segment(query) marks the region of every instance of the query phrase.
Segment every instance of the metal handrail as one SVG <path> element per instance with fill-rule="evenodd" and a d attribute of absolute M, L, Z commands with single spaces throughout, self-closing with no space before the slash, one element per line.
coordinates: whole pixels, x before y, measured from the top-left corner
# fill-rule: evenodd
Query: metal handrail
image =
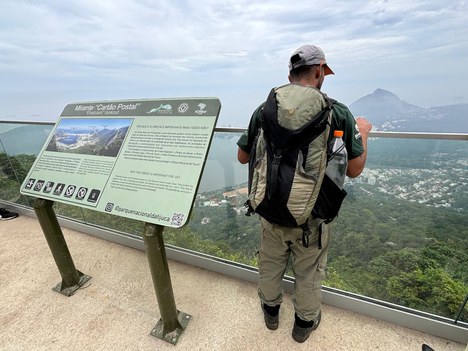
<path fill-rule="evenodd" d="M 379 137 L 386 138 L 394 138 L 417 139 L 430 139 L 453 140 L 468 140 L 468 133 L 441 133 L 419 132 L 402 132 L 380 131 L 372 131 L 368 134 L 370 138 L 375 138 Z M 217 127 L 214 132 L 232 132 L 243 133 L 247 128 L 229 127 Z"/>
<path fill-rule="evenodd" d="M 423 132 L 402 132 L 380 131 L 371 131 L 369 135 L 370 138 L 391 138 L 414 139 L 426 139 L 449 140 L 468 140 L 468 133 L 445 133 Z M 45 125 L 54 125 L 54 122 L 40 121 L 0 120 L 0 124 L 22 124 Z M 242 133 L 247 130 L 247 128 L 237 127 L 216 127 L 214 132 Z"/>

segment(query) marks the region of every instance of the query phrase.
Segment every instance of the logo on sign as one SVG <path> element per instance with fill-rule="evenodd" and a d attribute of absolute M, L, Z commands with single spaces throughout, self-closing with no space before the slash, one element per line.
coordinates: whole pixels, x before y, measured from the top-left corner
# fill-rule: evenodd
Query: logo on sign
<path fill-rule="evenodd" d="M 186 103 L 183 103 L 179 105 L 178 110 L 179 113 L 184 113 L 188 111 L 189 107 L 190 106 Z"/>
<path fill-rule="evenodd" d="M 65 187 L 65 184 L 61 183 L 58 183 L 54 190 L 53 194 L 59 196 L 63 191 Z"/>
<path fill-rule="evenodd" d="M 160 106 L 156 108 L 154 108 L 147 112 L 147 114 L 153 113 L 162 114 L 171 114 L 172 112 L 172 106 L 169 104 L 160 104 Z"/>
<path fill-rule="evenodd" d="M 107 203 L 106 208 L 105 206 L 105 211 L 107 212 L 111 212 L 113 210 L 114 204 L 112 203 Z"/>
<path fill-rule="evenodd" d="M 44 188 L 43 192 L 46 193 L 50 193 L 52 190 L 55 183 L 50 181 L 47 181 Z"/>
<path fill-rule="evenodd" d="M 194 112 L 199 115 L 205 114 L 207 113 L 206 108 L 207 105 L 204 103 L 199 103 L 197 106 L 200 108 Z"/>
<path fill-rule="evenodd" d="M 64 196 L 67 197 L 72 197 L 75 191 L 76 187 L 75 185 L 70 185 L 66 188 Z"/>
<path fill-rule="evenodd" d="M 99 196 L 100 192 L 100 190 L 96 189 L 92 189 L 89 196 L 88 197 L 87 201 L 90 202 L 95 203 L 97 200 Z"/>
<path fill-rule="evenodd" d="M 45 182 L 44 180 L 39 180 L 35 183 L 37 184 L 35 185 L 33 190 L 36 191 L 40 191 L 43 186 Z"/>
<path fill-rule="evenodd" d="M 26 189 L 31 189 L 33 186 L 35 182 L 35 179 L 31 178 L 30 178 L 25 186 Z"/>
<path fill-rule="evenodd" d="M 83 200 L 85 197 L 87 193 L 88 189 L 85 187 L 80 187 L 77 193 L 75 198 L 79 200 Z"/>

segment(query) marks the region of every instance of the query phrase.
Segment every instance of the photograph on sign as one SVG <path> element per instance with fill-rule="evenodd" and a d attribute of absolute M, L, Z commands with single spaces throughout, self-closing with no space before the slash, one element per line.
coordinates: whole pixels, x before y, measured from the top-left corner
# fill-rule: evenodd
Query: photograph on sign
<path fill-rule="evenodd" d="M 56 129 L 46 149 L 49 151 L 84 154 L 100 156 L 105 156 L 116 157 L 122 145 L 130 125 L 134 119 L 114 119 L 84 118 L 82 119 L 76 118 L 61 120 Z"/>

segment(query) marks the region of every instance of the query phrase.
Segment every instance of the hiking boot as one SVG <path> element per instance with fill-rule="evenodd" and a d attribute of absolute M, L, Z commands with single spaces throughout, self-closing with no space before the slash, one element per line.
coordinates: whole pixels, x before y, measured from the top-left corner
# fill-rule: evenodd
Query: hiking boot
<path fill-rule="evenodd" d="M 0 220 L 9 220 L 18 217 L 18 213 L 11 212 L 7 210 L 4 208 L 0 208 Z"/>
<path fill-rule="evenodd" d="M 310 335 L 313 330 L 317 329 L 320 323 L 321 319 L 321 312 L 319 312 L 318 318 L 312 321 L 304 321 L 301 319 L 296 315 L 295 316 L 295 321 L 294 326 L 292 332 L 292 336 L 294 340 L 301 343 L 306 341 Z"/>
<path fill-rule="evenodd" d="M 278 328 L 279 320 L 279 309 L 280 305 L 277 305 L 273 307 L 272 306 L 264 305 L 263 303 L 261 304 L 264 315 L 265 324 L 267 328 L 271 330 L 275 330 Z M 276 311 L 276 316 L 275 314 Z"/>

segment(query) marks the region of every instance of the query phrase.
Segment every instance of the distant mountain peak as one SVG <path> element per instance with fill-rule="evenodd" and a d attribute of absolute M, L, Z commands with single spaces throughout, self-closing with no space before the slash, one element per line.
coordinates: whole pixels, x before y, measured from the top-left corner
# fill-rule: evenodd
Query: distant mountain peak
<path fill-rule="evenodd" d="M 373 123 L 376 129 L 389 129 L 389 123 L 396 124 L 406 123 L 410 120 L 426 112 L 426 110 L 420 107 L 408 103 L 402 100 L 395 94 L 389 91 L 379 88 L 374 91 L 374 92 L 363 97 L 351 104 L 350 108 L 354 115 L 364 115 Z"/>
<path fill-rule="evenodd" d="M 408 103 L 402 100 L 395 94 L 389 91 L 379 88 L 378 88 L 371 94 L 369 94 L 361 98 L 350 105 L 350 108 L 359 111 L 360 114 L 364 112 L 370 112 L 370 110 L 374 110 L 371 112 L 380 112 L 381 115 L 383 113 L 388 116 L 399 114 L 404 111 L 406 112 L 409 110 L 421 110 L 422 108 Z"/>
<path fill-rule="evenodd" d="M 371 95 L 375 97 L 383 97 L 392 98 L 400 100 L 400 99 L 397 95 L 392 93 L 389 91 L 379 88 L 377 88 Z"/>
<path fill-rule="evenodd" d="M 374 92 L 363 97 L 352 103 L 349 107 L 354 116 L 365 116 L 374 126 L 374 130 L 406 131 L 455 132 L 459 132 L 460 126 L 466 124 L 466 116 L 468 113 L 468 104 L 462 104 L 455 106 L 447 106 L 433 107 L 428 109 L 411 104 L 401 99 L 396 94 L 381 88 L 377 88 Z"/>
<path fill-rule="evenodd" d="M 397 95 L 387 90 L 379 88 L 378 88 L 371 94 L 369 94 L 363 97 L 356 101 L 356 102 L 360 102 L 360 101 L 377 103 L 381 104 L 383 102 L 393 104 L 398 104 L 404 103 Z"/>

